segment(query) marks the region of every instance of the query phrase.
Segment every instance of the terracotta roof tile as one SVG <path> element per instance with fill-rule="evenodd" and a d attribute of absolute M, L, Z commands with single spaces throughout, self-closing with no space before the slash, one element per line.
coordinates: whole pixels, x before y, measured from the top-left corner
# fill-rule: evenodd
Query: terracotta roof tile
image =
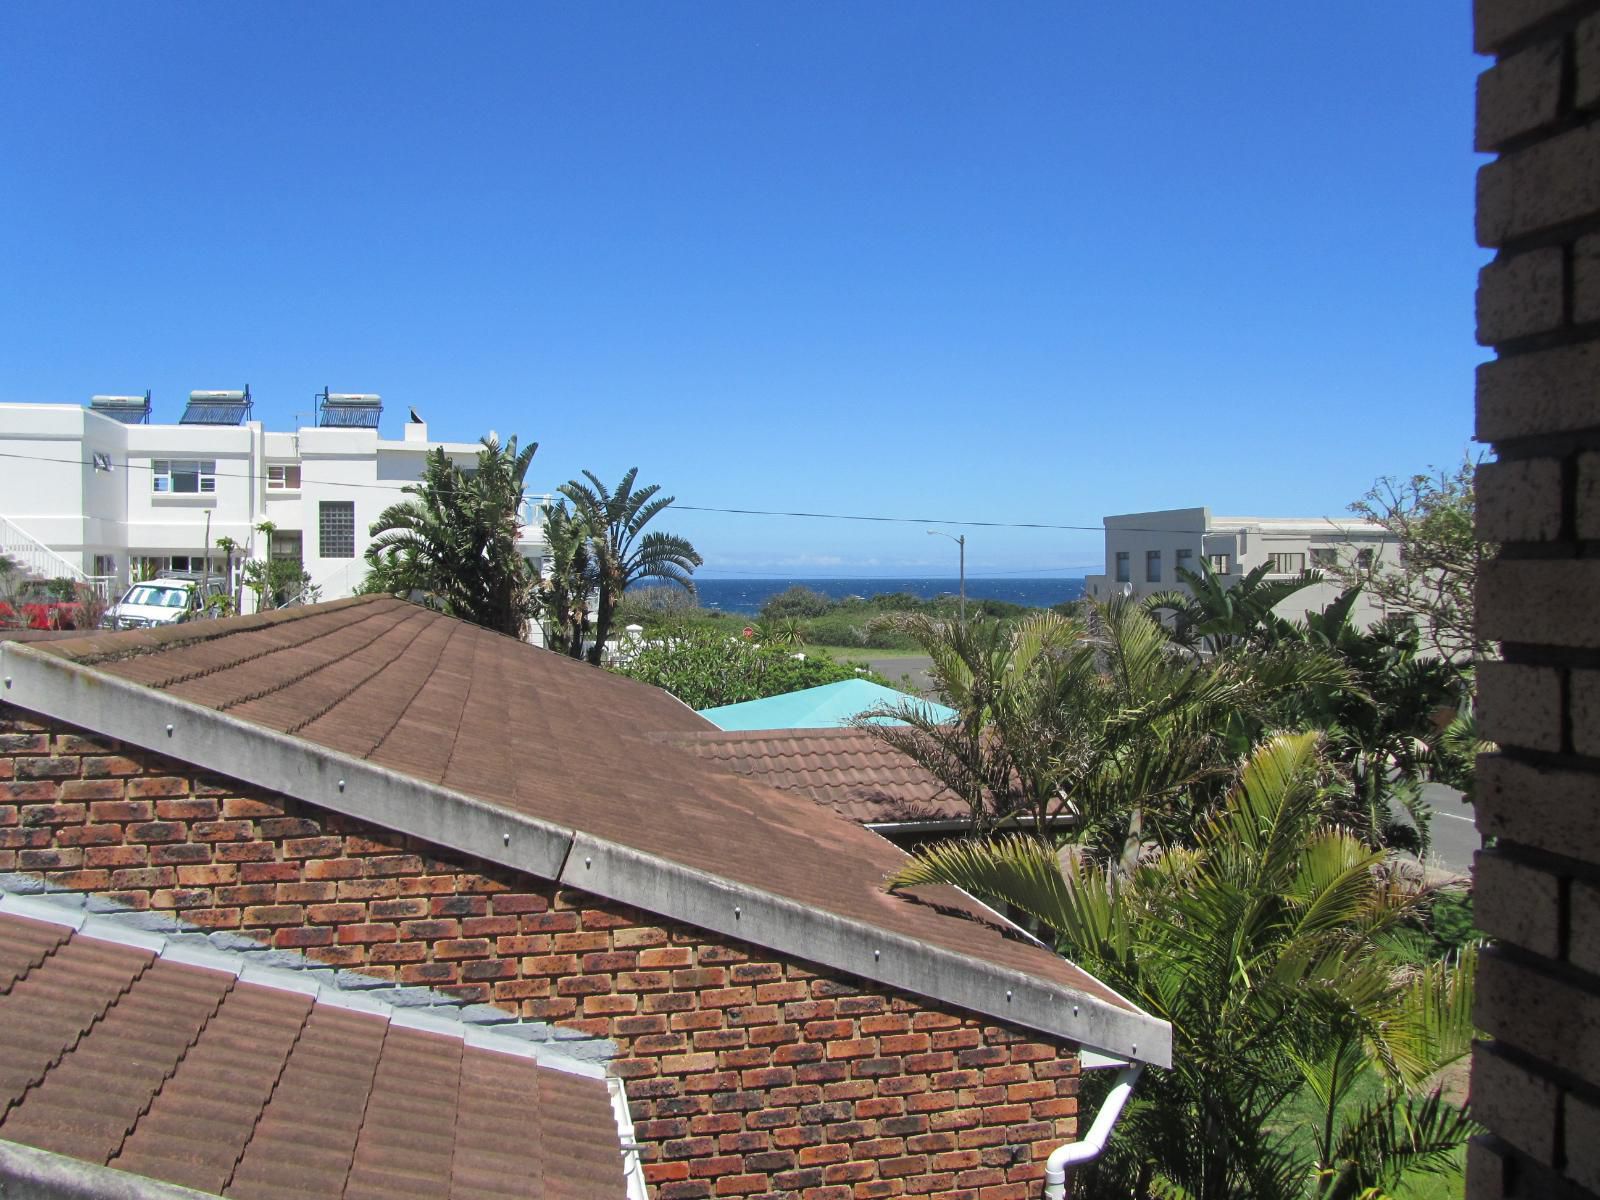
<path fill-rule="evenodd" d="M 1018 935 L 954 889 L 924 889 L 913 895 L 888 895 L 882 881 L 904 861 L 901 851 L 853 822 L 829 820 L 805 792 L 764 786 L 747 762 L 748 775 L 714 767 L 659 736 L 716 733 L 712 725 L 664 692 L 388 597 L 364 597 L 275 614 L 69 640 L 29 648 L 176 694 L 243 719 L 495 804 L 816 909 L 1040 978 L 1127 1009 L 1131 1007 L 1073 965 Z M 871 788 L 880 784 L 909 799 L 932 789 L 912 771 L 896 777 L 883 757 L 842 732 L 843 741 L 780 772 L 792 780 L 846 778 L 859 787 L 854 804 L 872 804 Z M 764 760 L 783 758 L 770 738 Z"/>
<path fill-rule="evenodd" d="M 869 825 L 932 821 L 963 821 L 969 813 L 967 804 L 946 790 L 936 778 L 864 729 L 845 728 L 684 734 L 671 739 L 673 743 L 720 768 L 755 779 L 769 786 L 806 795 L 852 821 Z"/>
<path fill-rule="evenodd" d="M 49 954 L 54 952 L 67 937 L 67 930 L 62 926 L 19 918 L 0 927 L 0 994 L 8 992 L 16 981 L 35 967 Z"/>
<path fill-rule="evenodd" d="M 231 982 L 229 975 L 158 961 L 149 966 L 41 1081 L 10 1107 L 0 1125 L 0 1137 L 105 1165 L 119 1150 L 152 1096 L 159 1092 L 218 1007 Z M 41 968 L 48 972 L 53 961 L 47 958 Z"/>
<path fill-rule="evenodd" d="M 299 1035 L 312 1003 L 309 996 L 257 988 L 243 988 L 208 1022 L 174 1074 L 159 1091 L 146 1114 L 109 1165 L 209 1192 L 220 1192 L 228 1182 L 281 1075 L 284 1062 Z"/>
<path fill-rule="evenodd" d="M 31 947 L 0 1000 L 0 1138 L 211 1194 L 265 1199 L 318 1197 L 490 1200 L 624 1194 L 622 1159 L 606 1081 L 542 1066 L 524 1053 L 501 1053 L 456 1035 L 407 1027 L 382 1012 L 354 1011 L 208 967 L 194 966 L 7 913 L 0 913 L 0 958 L 15 946 Z"/>
<path fill-rule="evenodd" d="M 0 1056 L 0 1113 L 8 1113 L 119 998 L 153 959 L 150 953 L 83 939 L 70 940 L 19 979 L 0 1000 L 0 1028 L 5 1031 L 5 1053 Z M 53 970 L 42 970 L 42 963 L 52 964 Z M 0 1137 L 4 1136 L 4 1122 L 0 1120 Z M 0 924 L 9 924 L 13 918 L 3 918 Z"/>

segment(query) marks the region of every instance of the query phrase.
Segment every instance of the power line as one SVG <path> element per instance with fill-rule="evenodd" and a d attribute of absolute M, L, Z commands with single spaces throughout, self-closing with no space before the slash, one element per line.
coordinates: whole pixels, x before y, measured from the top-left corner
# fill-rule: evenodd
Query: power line
<path fill-rule="evenodd" d="M 764 510 L 675 503 L 672 507 L 679 511 L 717 514 L 918 525 L 950 525 L 958 527 L 1104 533 L 1114 529 L 1118 532 L 1200 536 L 1212 531 L 1201 528 L 1143 527 L 1120 525 L 1114 526 L 940 518 L 818 512 L 798 510 Z M 88 466 L 105 469 L 105 464 L 89 459 L 57 458 L 0 451 L 0 458 L 67 465 Z M 328 487 L 380 490 L 392 493 L 398 489 L 392 484 L 323 480 L 302 474 L 302 482 Z M 109 464 L 111 469 L 154 471 L 153 464 L 124 461 Z M 1341 522 L 1329 517 L 1323 517 L 1328 526 L 1336 532 L 1354 532 L 1354 522 Z M 252 473 L 215 471 L 210 473 L 215 478 L 250 480 L 257 477 Z M 524 500 L 540 494 L 527 493 Z"/>
<path fill-rule="evenodd" d="M 151 464 L 126 461 L 102 464 L 90 459 L 64 459 L 0 451 L 0 458 L 66 465 L 93 466 L 100 470 L 137 470 L 154 472 L 154 461 L 215 461 L 206 459 L 155 459 Z M 381 490 L 392 493 L 405 484 L 363 483 L 340 480 L 325 480 L 305 476 L 302 472 L 302 482 L 333 488 L 348 488 Z M 250 480 L 260 477 L 253 473 L 241 473 L 221 470 L 205 473 L 214 478 Z M 541 495 L 537 493 L 527 493 L 524 498 Z M 197 493 L 161 493 L 191 495 Z M 273 463 L 267 465 L 289 465 Z"/>

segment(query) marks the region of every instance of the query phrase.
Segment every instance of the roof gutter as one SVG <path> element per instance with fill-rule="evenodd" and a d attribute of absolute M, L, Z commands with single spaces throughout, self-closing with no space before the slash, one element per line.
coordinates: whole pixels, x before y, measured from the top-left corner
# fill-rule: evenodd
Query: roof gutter
<path fill-rule="evenodd" d="M 1067 1200 L 1073 1175 L 1078 1167 L 1095 1159 L 1102 1153 L 1113 1129 L 1143 1070 L 1143 1064 L 1135 1064 L 1122 1069 L 1094 1121 L 1087 1137 L 1079 1141 L 1065 1144 L 1052 1151 L 1046 1162 L 1044 1200 Z"/>

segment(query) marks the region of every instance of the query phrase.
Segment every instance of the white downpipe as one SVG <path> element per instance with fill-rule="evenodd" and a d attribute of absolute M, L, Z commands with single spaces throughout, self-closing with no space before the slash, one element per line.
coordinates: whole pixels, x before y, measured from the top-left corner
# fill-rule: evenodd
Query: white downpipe
<path fill-rule="evenodd" d="M 1078 1141 L 1062 1145 L 1050 1154 L 1046 1163 L 1044 1200 L 1066 1200 L 1068 1182 L 1077 1167 L 1098 1157 L 1102 1152 L 1117 1121 L 1143 1070 L 1143 1064 L 1135 1064 L 1121 1070 L 1111 1090 L 1105 1099 L 1086 1137 Z"/>

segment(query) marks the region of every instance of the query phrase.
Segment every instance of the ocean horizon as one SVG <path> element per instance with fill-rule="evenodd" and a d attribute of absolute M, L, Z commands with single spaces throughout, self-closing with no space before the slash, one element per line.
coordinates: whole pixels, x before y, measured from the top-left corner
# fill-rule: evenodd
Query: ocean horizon
<path fill-rule="evenodd" d="M 960 581 L 954 577 L 843 577 L 821 578 L 775 577 L 697 578 L 695 582 L 700 606 L 745 615 L 755 615 L 769 598 L 793 586 L 809 588 L 834 599 L 906 592 L 923 599 L 958 595 Z M 1002 578 L 993 577 L 967 578 L 966 587 L 967 599 L 989 599 L 1041 609 L 1083 597 L 1085 579 L 1081 576 Z"/>

